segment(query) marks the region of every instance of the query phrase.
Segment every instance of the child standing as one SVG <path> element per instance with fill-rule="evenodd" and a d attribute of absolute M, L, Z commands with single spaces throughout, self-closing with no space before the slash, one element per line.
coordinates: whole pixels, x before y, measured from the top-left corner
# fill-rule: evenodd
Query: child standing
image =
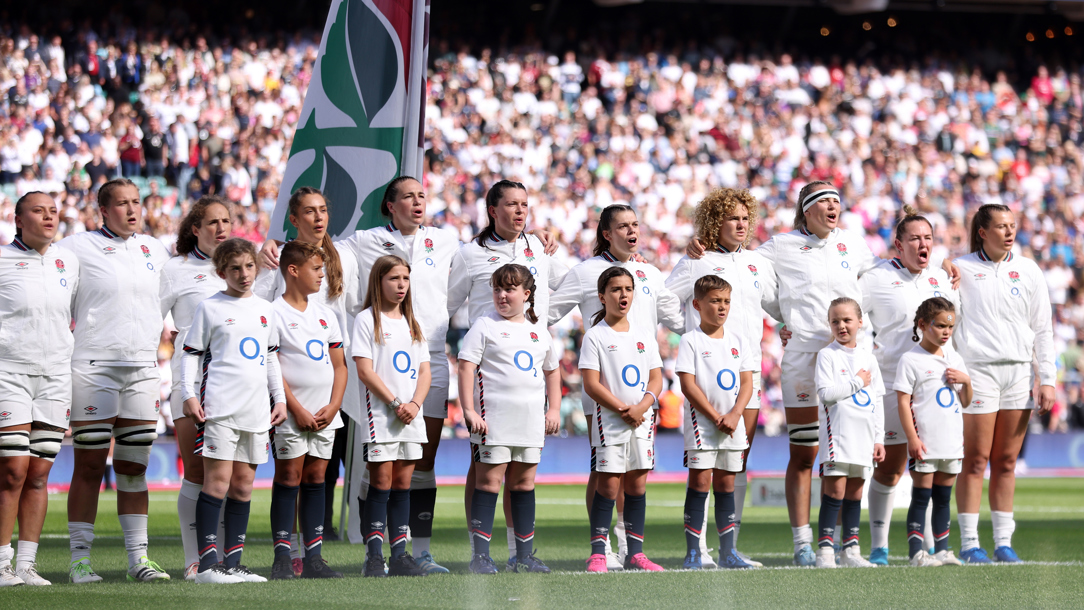
<path fill-rule="evenodd" d="M 900 358 L 894 387 L 896 391 L 901 424 L 907 435 L 910 471 L 914 483 L 907 521 L 910 563 L 916 567 L 962 564 L 948 548 L 950 524 L 950 500 L 957 473 L 961 472 L 964 453 L 963 417 L 960 406 L 970 404 L 972 396 L 971 381 L 961 356 L 949 346 L 957 319 L 954 304 L 942 297 L 934 297 L 923 302 L 917 310 L 912 339 L 920 343 Z M 926 512 L 932 496 L 933 503 L 932 523 L 936 552 L 932 558 L 924 548 L 923 540 Z"/>
<path fill-rule="evenodd" d="M 226 281 L 227 289 L 204 300 L 196 309 L 191 327 L 185 337 L 181 387 L 185 415 L 199 423 L 196 449 L 204 458 L 204 483 L 197 503 L 196 524 L 200 566 L 194 580 L 198 583 L 266 582 L 240 563 L 249 519 L 251 491 L 257 465 L 267 462 L 270 428 L 285 421 L 286 406 L 277 359 L 279 336 L 271 303 L 253 295 L 250 289 L 257 275 L 256 252 L 251 242 L 235 237 L 218 245 L 214 254 L 215 272 Z M 216 548 L 220 509 L 225 501 L 223 552 L 226 556 L 220 565 Z M 201 371 L 199 396 L 194 392 Z M 268 393 L 273 406 L 268 410 Z"/>
<path fill-rule="evenodd" d="M 877 363 L 871 352 L 857 347 L 858 332 L 862 325 L 862 313 L 857 301 L 847 297 L 839 297 L 831 302 L 828 313 L 829 323 L 834 339 L 833 343 L 818 352 L 815 380 L 819 397 L 823 404 L 819 415 L 820 465 L 822 487 L 816 567 L 836 568 L 833 540 L 837 518 L 842 510 L 842 548 L 841 567 L 875 567 L 861 556 L 859 541 L 859 525 L 861 514 L 861 499 L 865 480 L 871 476 L 874 463 L 884 460 L 883 383 Z"/>
<path fill-rule="evenodd" d="M 582 372 L 584 390 L 596 404 L 591 436 L 594 470 L 598 472 L 598 481 L 590 515 L 592 552 L 587 562 L 588 572 L 607 572 L 606 541 L 619 487 L 624 482 L 625 523 L 628 552 L 624 569 L 664 571 L 643 553 L 644 528 L 646 516 L 646 474 L 654 468 L 654 453 L 655 405 L 662 385 L 661 360 L 654 334 L 631 328 L 628 316 L 636 290 L 632 274 L 624 268 L 612 267 L 601 274 L 598 281 L 598 295 L 604 307 L 594 317 L 592 326 L 584 336 L 579 364 Z"/>
<path fill-rule="evenodd" d="M 701 539 L 709 487 L 715 491 L 715 515 L 720 543 L 719 567 L 738 569 L 755 567 L 735 552 L 734 541 L 737 525 L 735 499 L 735 475 L 743 470 L 743 456 L 749 445 L 742 415 L 753 393 L 753 371 L 759 368 L 753 354 L 736 332 L 723 329 L 730 311 L 731 284 L 716 275 L 706 275 L 695 281 L 693 306 L 700 316 L 700 326 L 684 335 L 679 346 L 676 368 L 687 403 L 684 416 L 685 466 L 690 469 L 684 513 L 687 553 L 683 566 L 687 569 L 701 569 Z"/>

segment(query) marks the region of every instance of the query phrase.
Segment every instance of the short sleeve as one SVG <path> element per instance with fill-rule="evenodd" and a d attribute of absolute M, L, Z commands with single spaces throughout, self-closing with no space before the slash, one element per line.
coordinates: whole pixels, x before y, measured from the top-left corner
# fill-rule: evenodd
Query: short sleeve
<path fill-rule="evenodd" d="M 579 360 L 579 368 L 582 369 L 601 371 L 601 357 L 599 343 L 596 337 L 596 333 L 589 332 L 584 337 Z"/>
<path fill-rule="evenodd" d="M 268 332 L 268 346 L 269 350 L 277 351 L 280 344 L 279 329 L 278 319 L 274 312 L 274 308 L 270 308 L 269 315 Z"/>
<path fill-rule="evenodd" d="M 469 329 L 462 342 L 458 358 L 475 364 L 480 366 L 485 350 L 485 329 L 487 325 L 487 317 L 482 317 L 477 320 L 473 326 Z"/>
<path fill-rule="evenodd" d="M 336 316 L 330 314 L 330 310 L 325 310 L 325 313 L 330 315 L 326 320 L 329 326 L 328 339 L 329 349 L 342 348 L 344 342 L 343 333 Z"/>
<path fill-rule="evenodd" d="M 692 337 L 694 333 L 689 333 L 682 336 L 679 344 L 677 356 L 675 363 L 675 372 L 682 373 L 695 374 L 695 359 L 696 349 L 692 341 Z"/>
<path fill-rule="evenodd" d="M 211 330 L 209 301 L 204 301 L 197 306 L 197 309 L 193 317 L 193 322 L 185 336 L 184 349 L 189 352 L 203 352 L 208 348 Z"/>
<path fill-rule="evenodd" d="M 661 368 L 663 365 L 657 342 L 653 340 L 648 344 L 650 348 L 650 360 L 648 369 Z"/>
<path fill-rule="evenodd" d="M 892 390 L 909 394 L 914 394 L 915 385 L 917 380 L 914 367 L 911 363 L 911 359 L 905 355 L 900 358 L 894 383 Z"/>
<path fill-rule="evenodd" d="M 740 371 L 750 371 L 755 372 L 760 370 L 760 365 L 754 355 L 755 350 L 743 341 L 739 341 L 739 349 L 741 350 Z"/>
<path fill-rule="evenodd" d="M 371 309 L 366 309 L 356 317 L 350 344 L 352 358 L 364 358 L 373 359 L 373 354 L 372 344 L 373 340 L 373 321 Z"/>
<path fill-rule="evenodd" d="M 835 369 L 830 349 L 825 348 L 817 354 L 815 373 L 815 385 L 817 389 L 828 388 L 836 384 L 835 373 Z"/>
<path fill-rule="evenodd" d="M 559 344 L 551 338 L 549 342 L 549 348 L 544 359 L 542 367 L 544 371 L 550 371 L 558 369 L 560 365 L 561 351 Z"/>
<path fill-rule="evenodd" d="M 871 376 L 871 382 L 870 386 L 878 396 L 883 396 L 886 392 L 879 366 L 875 358 L 869 357 Z"/>

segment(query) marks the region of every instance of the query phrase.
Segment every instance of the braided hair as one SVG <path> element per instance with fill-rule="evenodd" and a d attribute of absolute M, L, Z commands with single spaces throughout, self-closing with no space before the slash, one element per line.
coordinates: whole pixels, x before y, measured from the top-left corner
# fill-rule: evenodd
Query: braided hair
<path fill-rule="evenodd" d="M 955 313 L 955 308 L 952 302 L 943 297 L 932 297 L 920 304 L 916 312 L 914 321 L 912 341 L 919 342 L 920 338 L 918 331 L 920 322 L 928 325 L 937 315 L 943 312 Z"/>

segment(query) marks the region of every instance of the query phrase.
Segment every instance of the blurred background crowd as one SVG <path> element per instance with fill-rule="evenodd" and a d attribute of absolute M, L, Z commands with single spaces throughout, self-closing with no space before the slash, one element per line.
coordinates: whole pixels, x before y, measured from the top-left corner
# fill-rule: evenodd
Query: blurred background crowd
<path fill-rule="evenodd" d="M 892 257 L 891 232 L 904 204 L 914 205 L 934 223 L 939 259 L 966 253 L 968 218 L 981 203 L 1005 203 L 1018 213 L 1020 254 L 1033 258 L 1047 271 L 1059 360 L 1058 402 L 1050 417 L 1033 420 L 1033 433 L 1084 428 L 1084 289 L 1084 99 L 1078 35 L 1066 20 L 1012 22 L 1011 43 L 952 41 L 941 29 L 921 25 L 922 14 L 810 20 L 793 11 L 691 7 L 665 14 L 658 6 L 586 10 L 572 15 L 573 30 L 549 32 L 538 19 L 493 28 L 492 19 L 476 19 L 467 3 L 434 6 L 425 126 L 430 221 L 468 240 L 485 223 L 484 191 L 500 177 L 521 181 L 529 187 L 533 226 L 554 232 L 569 267 L 590 256 L 598 212 L 612 202 L 633 205 L 641 218 L 643 256 L 666 273 L 680 257 L 692 233 L 692 207 L 714 187 L 748 188 L 763 203 L 752 247 L 792 225 L 796 191 L 809 180 L 831 180 L 842 190 L 846 229 L 862 233 L 876 255 Z M 312 9 L 311 28 L 256 23 L 248 13 L 224 23 L 177 7 L 142 25 L 123 12 L 104 19 L 0 17 L 0 244 L 13 239 L 13 201 L 30 190 L 51 192 L 61 206 L 64 235 L 98 228 L 94 199 L 97 186 L 117 175 L 135 180 L 145 200 L 145 230 L 172 246 L 180 219 L 194 199 L 213 192 L 235 201 L 235 234 L 261 243 L 266 233 L 317 51 L 326 8 Z M 780 346 L 775 325 L 765 322 L 761 424 L 768 435 L 784 430 L 779 385 Z M 565 343 L 565 432 L 583 433 L 576 355 L 581 322 L 574 314 L 554 328 Z M 680 427 L 682 397 L 670 390 L 661 398 L 663 427 Z M 660 342 L 671 380 L 677 336 L 660 331 Z M 592 28 L 591 10 L 617 10 L 606 28 Z M 447 434 L 466 434 L 453 403 Z M 465 324 L 456 319 L 449 340 L 451 354 Z"/>

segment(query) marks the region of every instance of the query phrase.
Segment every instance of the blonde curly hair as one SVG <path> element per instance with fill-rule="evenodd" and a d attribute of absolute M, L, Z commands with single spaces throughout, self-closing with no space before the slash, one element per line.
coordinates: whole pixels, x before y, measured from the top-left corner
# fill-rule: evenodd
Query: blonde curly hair
<path fill-rule="evenodd" d="M 713 248 L 717 243 L 719 233 L 722 223 L 733 214 L 737 206 L 744 205 L 749 215 L 749 224 L 745 244 L 755 232 L 759 218 L 759 202 L 747 189 L 717 188 L 711 192 L 701 201 L 697 204 L 694 215 L 694 223 L 697 237 L 705 248 Z"/>

